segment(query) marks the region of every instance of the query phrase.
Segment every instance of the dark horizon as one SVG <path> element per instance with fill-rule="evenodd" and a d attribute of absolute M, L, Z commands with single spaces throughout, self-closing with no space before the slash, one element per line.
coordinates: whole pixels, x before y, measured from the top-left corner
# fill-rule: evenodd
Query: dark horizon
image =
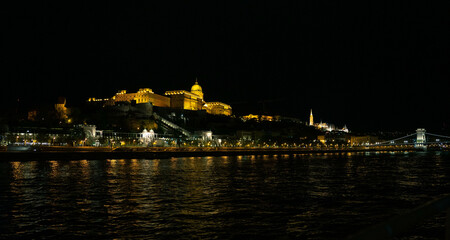
<path fill-rule="evenodd" d="M 312 108 L 317 120 L 341 125 L 346 124 L 352 130 L 389 130 L 412 131 L 419 127 L 448 131 L 450 115 L 446 84 L 449 78 L 449 17 L 445 8 L 435 1 L 420 4 L 383 2 L 365 3 L 337 3 L 333 1 L 278 3 L 259 1 L 251 3 L 210 2 L 173 5 L 155 4 L 118 6 L 110 3 L 95 6 L 91 4 L 63 5 L 38 4 L 27 9 L 21 6 L 7 7 L 1 10 L 4 29 L 2 51 L 3 67 L 2 108 L 10 106 L 20 98 L 22 102 L 50 103 L 60 96 L 67 97 L 67 106 L 76 106 L 90 97 L 110 97 L 122 88 L 131 91 L 147 87 L 156 93 L 163 94 L 166 90 L 189 89 L 197 77 L 208 101 L 220 101 L 230 104 L 236 114 L 262 113 L 295 117 L 306 121 Z"/>

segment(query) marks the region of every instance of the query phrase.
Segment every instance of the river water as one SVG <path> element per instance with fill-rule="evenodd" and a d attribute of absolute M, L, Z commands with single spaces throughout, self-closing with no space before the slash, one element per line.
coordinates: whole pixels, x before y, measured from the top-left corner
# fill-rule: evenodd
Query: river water
<path fill-rule="evenodd" d="M 402 152 L 398 153 L 354 153 L 257 156 L 208 157 L 157 159 L 50 161 L 28 161 L 22 162 L 2 160 L 0 164 L 0 239 L 59 239 L 63 238 L 150 239 L 341 239 L 362 229 L 450 192 L 450 152 Z M 403 239 L 443 239 L 445 215 L 441 214 L 416 228 Z"/>

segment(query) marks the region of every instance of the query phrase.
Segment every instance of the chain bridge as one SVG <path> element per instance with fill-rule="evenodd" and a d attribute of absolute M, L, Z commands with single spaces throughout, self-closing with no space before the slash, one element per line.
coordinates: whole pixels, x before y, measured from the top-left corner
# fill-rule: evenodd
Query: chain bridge
<path fill-rule="evenodd" d="M 450 136 L 438 135 L 440 134 L 427 133 L 424 128 L 418 128 L 415 133 L 394 139 L 369 145 L 374 147 L 379 146 L 413 146 L 419 149 L 426 149 L 431 146 L 434 147 L 439 147 L 446 146 L 450 144 Z"/>

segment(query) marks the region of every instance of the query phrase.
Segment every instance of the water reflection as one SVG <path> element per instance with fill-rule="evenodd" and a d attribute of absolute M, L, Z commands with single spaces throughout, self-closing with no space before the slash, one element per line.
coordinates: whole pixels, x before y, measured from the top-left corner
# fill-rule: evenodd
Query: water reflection
<path fill-rule="evenodd" d="M 21 179 L 23 175 L 22 170 L 23 164 L 22 166 L 21 162 L 13 161 L 12 163 L 11 161 L 11 166 L 13 175 L 13 179 L 16 180 L 17 180 Z"/>
<path fill-rule="evenodd" d="M 368 154 L 334 154 L 258 155 L 227 157 L 196 157 L 147 160 L 143 159 L 126 159 L 32 162 L 1 162 L 0 189 L 0 238 L 61 238 L 65 237 L 182 239 L 203 238 L 235 239 L 246 238 L 340 239 L 360 228 L 375 223 L 396 213 L 416 206 L 432 198 L 450 190 L 450 157 L 448 153 L 422 153 L 394 154 L 381 152 Z"/>

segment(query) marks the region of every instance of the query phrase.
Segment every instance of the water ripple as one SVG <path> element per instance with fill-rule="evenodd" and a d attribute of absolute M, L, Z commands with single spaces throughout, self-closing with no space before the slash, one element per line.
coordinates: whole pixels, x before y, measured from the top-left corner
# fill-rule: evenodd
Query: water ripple
<path fill-rule="evenodd" d="M 450 155 L 442 153 L 374 154 L 351 154 L 255 156 L 178 158 L 149 160 L 143 159 L 115 159 L 107 160 L 0 162 L 0 238 L 94 238 L 197 239 L 268 239 L 340 239 L 359 230 L 419 205 L 450 190 Z M 413 232 L 411 238 L 421 237 L 431 239 L 443 238 L 443 217 L 438 217 Z"/>

